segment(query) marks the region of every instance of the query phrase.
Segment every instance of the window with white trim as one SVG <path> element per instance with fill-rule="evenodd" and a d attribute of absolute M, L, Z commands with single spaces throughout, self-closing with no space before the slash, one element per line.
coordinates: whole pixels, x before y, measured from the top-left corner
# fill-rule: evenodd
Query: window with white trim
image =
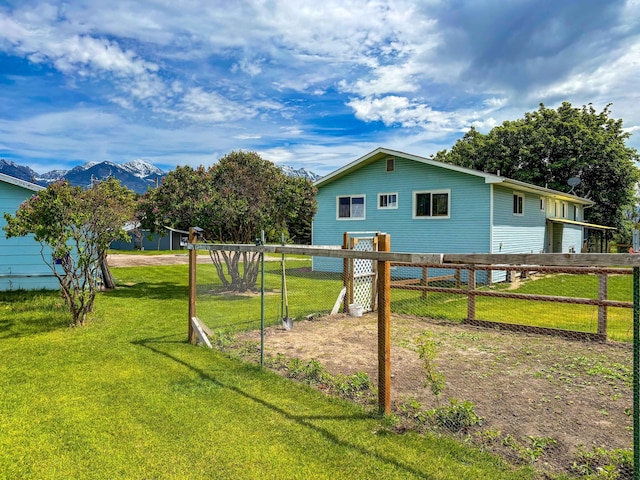
<path fill-rule="evenodd" d="M 365 195 L 353 195 L 351 196 L 338 196 L 336 201 L 337 205 L 337 220 L 365 220 Z"/>
<path fill-rule="evenodd" d="M 573 220 L 575 221 L 579 221 L 580 219 L 579 213 L 580 211 L 578 206 L 574 204 L 573 209 Z"/>
<path fill-rule="evenodd" d="M 524 197 L 523 195 L 518 193 L 514 193 L 513 196 L 513 214 L 516 215 L 523 215 L 524 213 Z"/>
<path fill-rule="evenodd" d="M 435 190 L 433 191 L 413 191 L 413 218 L 450 218 L 450 190 Z"/>
<path fill-rule="evenodd" d="M 566 202 L 562 202 L 562 218 L 568 218 L 568 205 Z"/>
<path fill-rule="evenodd" d="M 540 197 L 539 202 L 540 207 L 539 207 L 541 211 L 545 212 L 545 199 L 544 197 Z"/>
<path fill-rule="evenodd" d="M 378 193 L 378 209 L 398 209 L 398 193 Z"/>

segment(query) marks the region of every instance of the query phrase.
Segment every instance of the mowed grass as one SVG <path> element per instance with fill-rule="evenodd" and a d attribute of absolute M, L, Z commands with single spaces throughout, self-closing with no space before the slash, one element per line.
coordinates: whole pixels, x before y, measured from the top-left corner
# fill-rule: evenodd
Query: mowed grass
<path fill-rule="evenodd" d="M 56 292 L 0 292 L 0 478 L 77 479 L 158 478 L 260 478 L 264 479 L 351 478 L 505 479 L 532 478 L 530 470 L 515 470 L 498 459 L 449 439 L 408 433 L 401 435 L 391 433 L 390 419 L 381 418 L 353 404 L 333 398 L 254 366 L 242 363 L 211 350 L 187 344 L 187 265 L 112 269 L 121 288 L 98 296 L 95 313 L 86 327 L 71 329 Z"/>

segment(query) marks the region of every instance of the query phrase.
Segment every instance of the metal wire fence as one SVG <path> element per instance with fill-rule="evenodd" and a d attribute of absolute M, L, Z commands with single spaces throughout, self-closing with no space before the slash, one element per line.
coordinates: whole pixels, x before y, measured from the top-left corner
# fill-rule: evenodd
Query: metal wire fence
<path fill-rule="evenodd" d="M 577 258 L 568 266 L 459 263 L 431 263 L 416 255 L 416 261 L 391 261 L 390 301 L 391 317 L 391 392 L 394 429 L 428 431 L 454 435 L 516 463 L 530 464 L 542 472 L 589 478 L 634 478 L 634 424 L 638 414 L 634 397 L 633 325 L 634 287 L 631 268 L 576 266 Z M 220 279 L 220 267 L 225 274 L 234 262 L 216 266 L 212 263 L 197 263 L 195 311 L 214 347 L 252 362 L 261 363 L 287 376 L 375 408 L 379 382 L 379 284 L 377 263 L 369 258 L 339 258 L 342 251 L 326 249 L 313 255 L 278 253 L 278 248 L 246 247 L 259 269 L 253 287 L 241 291 Z M 242 274 L 246 265 L 239 260 L 237 267 Z"/>

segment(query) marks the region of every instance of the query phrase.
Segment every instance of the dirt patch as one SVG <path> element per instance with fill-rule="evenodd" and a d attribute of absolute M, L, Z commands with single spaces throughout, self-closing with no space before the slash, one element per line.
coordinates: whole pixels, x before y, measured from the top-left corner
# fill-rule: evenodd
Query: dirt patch
<path fill-rule="evenodd" d="M 152 255 L 111 254 L 107 256 L 107 260 L 110 267 L 152 266 L 187 264 L 189 263 L 188 254 L 186 251 L 183 253 Z M 210 258 L 207 254 L 197 256 L 197 263 L 202 264 L 211 264 L 212 262 Z M 264 256 L 266 261 L 276 261 L 281 259 L 274 257 Z"/>
<path fill-rule="evenodd" d="M 468 435 L 476 440 L 491 438 L 496 450 L 513 460 L 535 462 L 535 467 L 548 472 L 568 472 L 580 448 L 590 452 L 594 447 L 608 449 L 632 448 L 632 348 L 629 344 L 607 343 L 588 343 L 547 336 L 509 332 L 412 317 L 394 316 L 392 320 L 392 399 L 397 412 L 410 403 L 425 409 L 448 403 L 451 398 L 472 402 L 477 414 L 484 418 L 483 423 Z M 291 331 L 276 326 L 266 331 L 265 349 L 268 356 L 282 355 L 289 359 L 318 360 L 332 375 L 365 372 L 377 384 L 377 315 L 369 314 L 359 318 L 341 315 L 297 322 Z M 437 369 L 445 376 L 445 388 L 438 402 L 425 383 L 425 376 L 416 346 L 416 340 L 423 331 L 430 331 L 437 350 Z M 542 441 L 556 446 L 533 458 L 536 443 Z M 240 341 L 259 342 L 259 331 L 240 335 Z M 514 447 L 514 440 L 521 448 Z"/>

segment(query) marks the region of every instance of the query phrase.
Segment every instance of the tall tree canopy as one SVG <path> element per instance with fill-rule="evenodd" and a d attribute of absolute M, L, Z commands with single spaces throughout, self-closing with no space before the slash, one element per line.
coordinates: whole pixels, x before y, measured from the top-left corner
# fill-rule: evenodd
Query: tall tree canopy
<path fill-rule="evenodd" d="M 46 189 L 35 194 L 21 205 L 14 216 L 4 213 L 7 224 L 4 228 L 8 238 L 34 234 L 35 240 L 50 247 L 50 255 L 41 250 L 44 260 L 60 283 L 62 295 L 72 316 L 72 325 L 84 325 L 88 313 L 92 311 L 99 274 L 108 275 L 106 263 L 106 251 L 113 240 L 128 238 L 122 227 L 133 218 L 135 207 L 134 194 L 115 179 L 110 179 L 94 183 L 90 189 L 83 190 L 79 187 L 72 187 L 65 181 L 53 183 Z"/>
<path fill-rule="evenodd" d="M 483 134 L 472 128 L 448 151 L 438 152 L 433 158 L 445 162 L 502 175 L 514 179 L 565 192 L 571 190 L 566 181 L 573 176 L 582 181 L 574 190 L 574 194 L 592 199 L 596 204 L 585 212 L 590 222 L 617 227 L 621 231 L 625 231 L 625 209 L 634 204 L 634 188 L 640 177 L 636 164 L 640 159 L 637 150 L 626 146 L 625 142 L 631 134 L 624 131 L 622 120 L 610 118 L 609 104 L 599 113 L 591 105 L 575 108 L 565 101 L 557 110 L 547 108 L 541 103 L 537 111 L 525 113 L 524 118 L 513 121 L 507 121 L 491 130 L 488 134 Z"/>
<path fill-rule="evenodd" d="M 226 243 L 253 243 L 264 229 L 268 241 L 279 241 L 283 233 L 288 240 L 301 242 L 308 241 L 311 221 L 316 210 L 315 188 L 308 180 L 288 177 L 273 163 L 263 159 L 255 152 L 234 151 L 209 168 L 178 167 L 169 173 L 158 188 L 148 191 L 139 201 L 139 215 L 142 227 L 159 233 L 166 226 L 185 230 L 194 225 L 203 228 L 205 238 L 211 241 Z M 221 281 L 226 288 L 242 291 L 253 288 L 257 278 L 257 256 L 250 254 L 228 253 L 211 253 Z M 245 268 L 238 268 L 241 261 Z"/>

